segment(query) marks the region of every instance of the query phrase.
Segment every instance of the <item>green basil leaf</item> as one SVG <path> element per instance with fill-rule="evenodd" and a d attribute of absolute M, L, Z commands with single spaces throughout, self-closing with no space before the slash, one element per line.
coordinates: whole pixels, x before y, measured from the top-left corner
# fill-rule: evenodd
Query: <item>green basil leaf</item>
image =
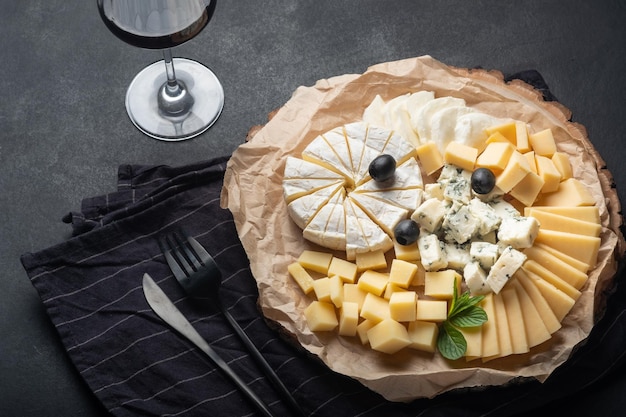
<path fill-rule="evenodd" d="M 451 360 L 455 360 L 461 358 L 465 353 L 467 349 L 467 343 L 462 333 L 451 325 L 448 321 L 444 321 L 439 331 L 437 343 L 438 349 L 442 355 L 444 357 Z"/>
<path fill-rule="evenodd" d="M 480 326 L 486 322 L 488 318 L 486 312 L 481 307 L 477 306 L 470 306 L 462 311 L 462 314 L 458 314 L 448 319 L 449 322 L 454 326 L 463 328 Z"/>

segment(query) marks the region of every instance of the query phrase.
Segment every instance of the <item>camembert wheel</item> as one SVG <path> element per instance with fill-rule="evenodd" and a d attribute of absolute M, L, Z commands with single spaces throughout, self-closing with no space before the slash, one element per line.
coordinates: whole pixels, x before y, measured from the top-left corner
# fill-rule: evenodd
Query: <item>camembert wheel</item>
<path fill-rule="evenodd" d="M 356 254 L 381 250 L 386 251 L 393 247 L 393 228 L 401 220 L 408 218 L 422 202 L 423 183 L 419 166 L 415 158 L 415 149 L 413 145 L 392 131 L 363 122 L 356 122 L 335 128 L 315 138 L 303 151 L 301 158 L 288 156 L 284 173 L 283 190 L 290 217 L 301 228 L 306 239 L 329 249 L 346 251 L 348 259 L 354 259 Z M 393 178 L 383 182 L 375 181 L 369 174 L 370 163 L 381 154 L 391 155 L 395 159 L 397 167 Z"/>

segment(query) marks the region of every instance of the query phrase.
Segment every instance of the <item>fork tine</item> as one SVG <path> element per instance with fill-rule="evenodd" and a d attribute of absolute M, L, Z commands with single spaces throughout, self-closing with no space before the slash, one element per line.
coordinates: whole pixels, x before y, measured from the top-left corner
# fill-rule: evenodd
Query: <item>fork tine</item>
<path fill-rule="evenodd" d="M 191 236 L 187 236 L 187 240 L 190 246 L 202 264 L 207 264 L 213 261 L 213 258 L 197 240 Z"/>
<path fill-rule="evenodd" d="M 159 244 L 166 260 L 171 270 L 175 277 L 179 280 L 188 276 L 187 267 L 180 259 L 174 251 L 175 246 L 173 244 L 170 236 L 166 236 L 159 239 Z"/>
<path fill-rule="evenodd" d="M 203 266 L 201 262 L 199 257 L 191 250 L 186 240 L 177 233 L 173 233 L 173 236 L 176 241 L 177 245 L 173 252 L 180 258 L 183 258 L 191 268 L 192 270 L 187 269 L 188 273 L 190 274 L 198 270 Z"/>

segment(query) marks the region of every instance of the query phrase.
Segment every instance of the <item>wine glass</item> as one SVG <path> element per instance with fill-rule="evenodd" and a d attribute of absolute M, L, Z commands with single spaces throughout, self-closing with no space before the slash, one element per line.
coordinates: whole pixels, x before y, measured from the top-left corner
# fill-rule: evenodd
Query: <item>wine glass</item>
<path fill-rule="evenodd" d="M 172 58 L 171 48 L 190 40 L 203 30 L 215 12 L 216 0 L 97 0 L 98 9 L 105 24 L 118 38 L 134 46 L 150 49 L 162 49 L 164 59 L 150 65 L 137 74 L 129 86 L 126 96 L 126 107 L 129 117 L 138 129 L 157 140 L 178 141 L 195 137 L 208 129 L 220 116 L 224 102 L 224 93 L 221 83 L 212 71 L 197 61 L 181 58 Z"/>

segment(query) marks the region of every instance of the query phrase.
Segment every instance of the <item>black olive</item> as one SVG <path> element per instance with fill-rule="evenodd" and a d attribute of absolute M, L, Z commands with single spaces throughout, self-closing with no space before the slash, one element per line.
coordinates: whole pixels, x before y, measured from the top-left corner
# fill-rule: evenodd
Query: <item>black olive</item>
<path fill-rule="evenodd" d="M 386 154 L 382 154 L 373 159 L 369 166 L 369 174 L 375 181 L 382 182 L 386 181 L 390 179 L 394 176 L 396 168 L 396 160 L 390 155 Z"/>
<path fill-rule="evenodd" d="M 394 231 L 394 236 L 396 240 L 399 244 L 404 246 L 409 245 L 417 241 L 419 236 L 420 232 L 418 224 L 414 221 L 410 219 L 406 219 L 401 221 L 395 226 Z"/>
<path fill-rule="evenodd" d="M 495 186 L 496 179 L 494 173 L 490 169 L 486 168 L 478 168 L 472 173 L 471 178 L 471 186 L 474 192 L 482 195 L 487 194 L 491 192 Z"/>

